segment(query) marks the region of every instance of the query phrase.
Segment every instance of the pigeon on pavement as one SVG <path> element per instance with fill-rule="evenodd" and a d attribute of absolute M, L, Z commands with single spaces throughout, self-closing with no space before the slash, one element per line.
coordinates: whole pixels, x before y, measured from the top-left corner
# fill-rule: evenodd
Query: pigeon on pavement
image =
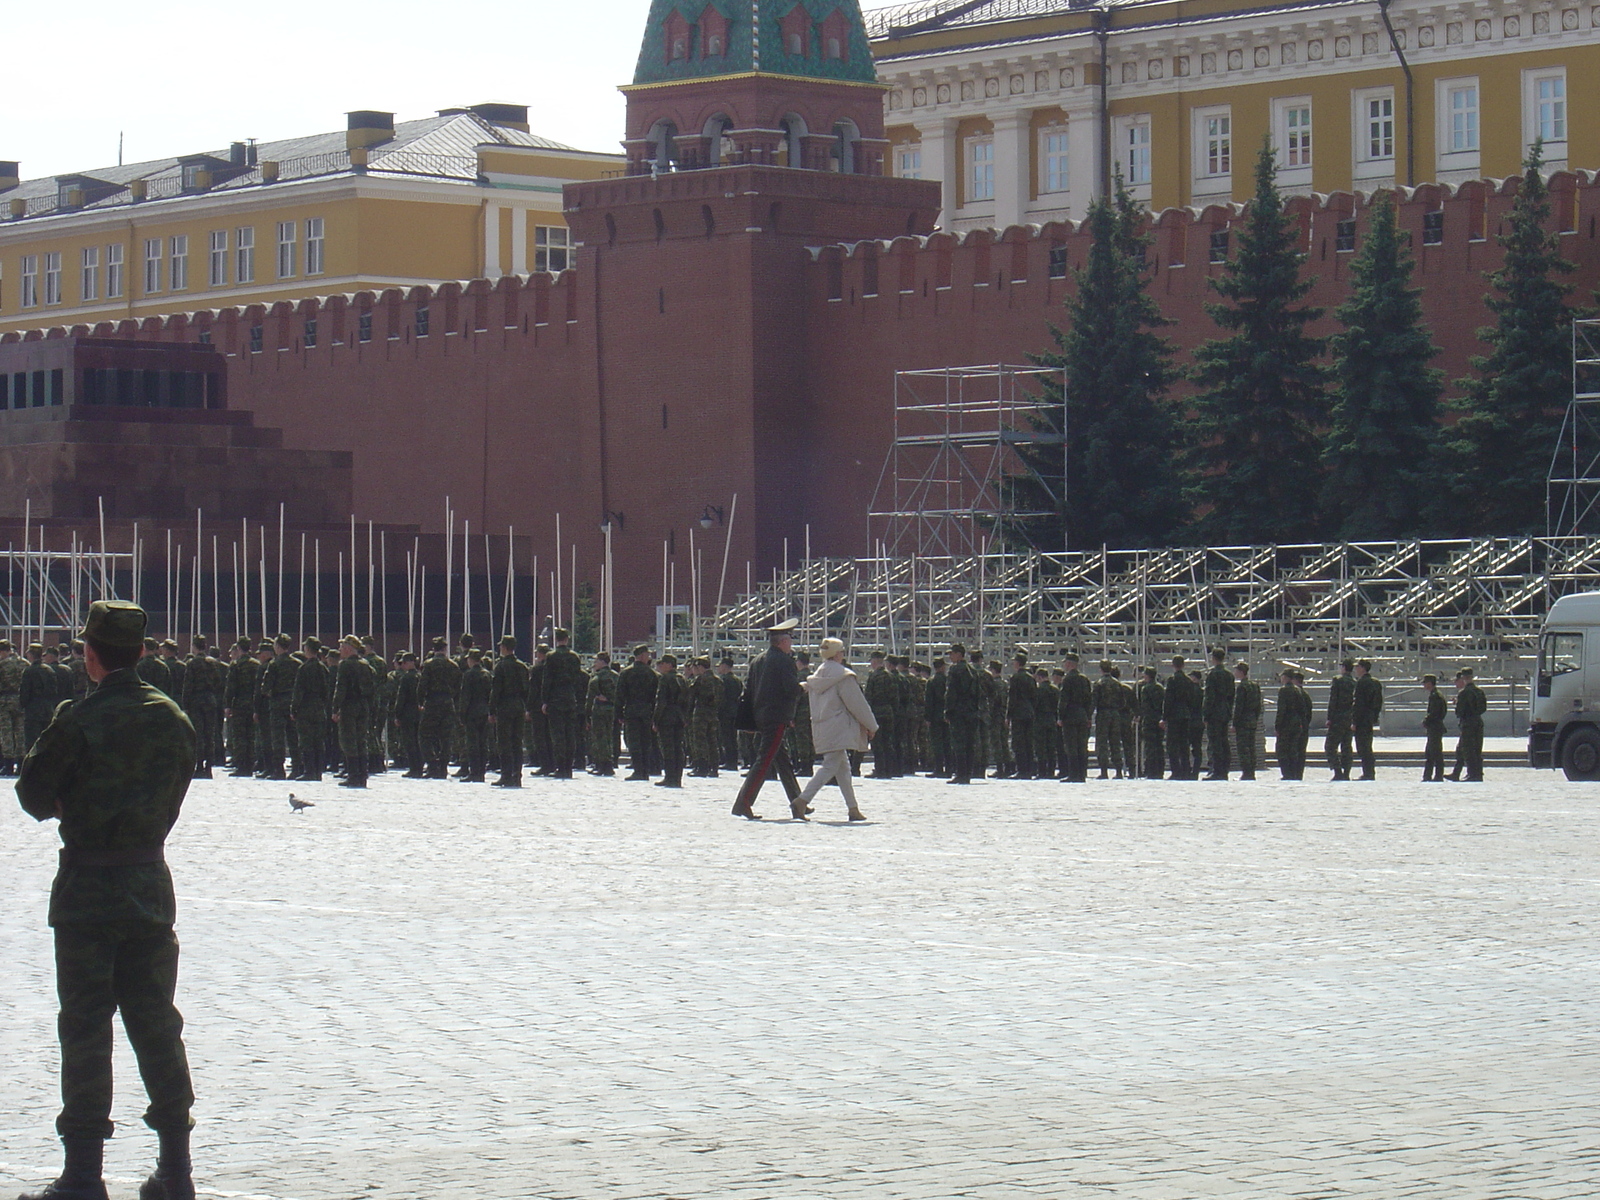
<path fill-rule="evenodd" d="M 290 793 L 288 798 L 290 806 L 293 812 L 297 814 L 302 813 L 304 809 L 315 806 L 313 802 L 304 801 L 297 799 L 294 793 Z"/>

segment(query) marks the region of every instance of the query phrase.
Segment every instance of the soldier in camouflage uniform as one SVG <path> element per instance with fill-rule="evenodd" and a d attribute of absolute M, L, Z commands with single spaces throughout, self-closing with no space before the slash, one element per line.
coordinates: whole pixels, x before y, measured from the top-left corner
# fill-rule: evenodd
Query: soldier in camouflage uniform
<path fill-rule="evenodd" d="M 91 607 L 84 635 L 88 645 L 88 672 L 100 685 L 89 697 L 60 711 L 22 764 L 17 790 L 22 808 L 39 821 L 59 817 L 63 846 L 48 913 L 55 938 L 63 1106 L 55 1124 L 65 1147 L 66 1166 L 56 1182 L 25 1200 L 78 1200 L 104 1197 L 103 1146 L 111 1135 L 113 1018 L 119 1011 L 150 1100 L 143 1119 L 161 1139 L 157 1168 L 139 1192 L 152 1200 L 185 1200 L 194 1196 L 189 1149 L 193 1094 L 182 1033 L 183 1019 L 174 1004 L 180 950 L 173 932 L 176 910 L 172 880 L 163 856 L 163 843 L 177 819 L 197 758 L 194 729 L 170 697 L 143 682 L 136 671 L 146 619 L 143 610 L 123 601 L 97 601 Z"/>
<path fill-rule="evenodd" d="M 918 662 L 913 665 L 912 677 L 912 713 L 914 737 L 911 752 L 912 773 L 929 768 L 932 761 L 929 744 L 929 726 L 926 714 L 927 692 L 931 670 L 927 664 Z"/>
<path fill-rule="evenodd" d="M 212 779 L 212 768 L 221 763 L 212 758 L 220 714 L 218 696 L 224 683 L 222 666 L 205 654 L 207 640 L 204 635 L 195 635 L 192 644 L 194 653 L 186 667 L 180 702 L 196 731 L 197 753 L 194 778 Z"/>
<path fill-rule="evenodd" d="M 618 715 L 619 674 L 611 668 L 610 654 L 602 652 L 595 656 L 594 669 L 587 687 L 586 704 L 588 720 L 588 752 L 590 773 L 602 776 L 615 776 L 618 755 Z"/>
<path fill-rule="evenodd" d="M 1117 725 L 1121 754 L 1125 769 L 1125 778 L 1132 779 L 1138 776 L 1138 766 L 1135 722 L 1134 689 L 1122 679 L 1120 666 L 1113 665 L 1112 675 L 1121 691 L 1121 702 L 1117 715 Z"/>
<path fill-rule="evenodd" d="M 390 709 L 392 689 L 389 666 L 377 651 L 374 639 L 369 635 L 362 637 L 363 652 L 362 656 L 374 673 L 376 689 L 370 720 L 369 757 L 369 773 L 385 773 L 387 769 L 387 753 L 385 745 L 385 729 L 387 715 Z"/>
<path fill-rule="evenodd" d="M 548 718 L 543 709 L 543 682 L 550 649 L 548 644 L 541 642 L 536 644 L 528 679 L 528 735 L 531 746 L 530 761 L 536 775 L 548 776 L 551 772 L 551 753 Z"/>
<path fill-rule="evenodd" d="M 899 768 L 902 775 L 916 774 L 921 762 L 918 756 L 918 731 L 922 723 L 922 708 L 910 656 L 896 656 L 894 668 L 899 692 L 896 721 L 896 741 L 900 757 Z M 809 707 L 809 695 L 801 698 L 800 707 Z"/>
<path fill-rule="evenodd" d="M 397 665 L 391 709 L 395 742 L 398 748 L 397 759 L 403 757 L 406 767 L 405 778 L 423 778 L 425 765 L 420 743 L 420 725 L 422 709 L 419 688 L 420 680 L 415 653 L 405 649 L 397 658 Z M 518 764 L 520 769 L 520 744 L 518 750 Z"/>
<path fill-rule="evenodd" d="M 495 735 L 496 764 L 499 775 L 493 786 L 520 789 L 523 761 L 523 733 L 526 716 L 528 667 L 515 656 L 516 636 L 508 634 L 500 638 L 499 653 L 492 672 L 490 695 L 490 719 Z"/>
<path fill-rule="evenodd" d="M 969 661 L 979 699 L 978 712 L 979 722 L 973 761 L 973 778 L 986 778 L 990 766 L 997 766 L 993 753 L 992 743 L 999 689 L 998 684 L 988 669 L 981 651 L 974 650 L 971 654 Z"/>
<path fill-rule="evenodd" d="M 994 718 L 990 733 L 990 756 L 996 765 L 995 778 L 1015 778 L 1016 767 L 1010 734 L 1010 715 L 1009 692 L 1002 674 L 1003 666 L 997 658 L 988 662 L 988 671 L 993 683 L 992 706 Z"/>
<path fill-rule="evenodd" d="M 950 774 L 949 726 L 946 720 L 945 705 L 948 683 L 948 662 L 940 655 L 933 660 L 931 677 L 925 693 L 924 716 L 928 727 L 929 755 L 927 762 L 929 776 L 935 778 L 948 778 Z"/>
<path fill-rule="evenodd" d="M 73 699 L 83 699 L 92 689 L 92 682 L 88 676 L 84 653 L 84 645 L 81 639 L 74 639 L 71 645 L 71 652 L 67 663 L 73 679 L 71 695 Z"/>
<path fill-rule="evenodd" d="M 734 672 L 734 661 L 730 658 L 724 657 L 717 665 L 717 677 L 723 689 L 723 697 L 719 711 L 722 742 L 722 768 L 738 771 L 740 763 L 738 743 L 737 717 L 743 690 L 743 683 Z"/>
<path fill-rule="evenodd" d="M 1026 653 L 1018 651 L 1013 658 L 1014 669 L 1007 683 L 1008 707 L 1013 757 L 1016 764 L 1016 778 L 1033 779 L 1036 773 L 1034 754 L 1037 687 L 1034 675 L 1028 668 Z"/>
<path fill-rule="evenodd" d="M 0 640 L 0 775 L 11 776 L 15 774 L 27 748 L 22 707 L 20 695 L 22 679 L 27 669 L 27 662 L 16 655 L 13 642 Z"/>
<path fill-rule="evenodd" d="M 899 774 L 897 749 L 895 737 L 899 699 L 898 686 L 887 668 L 886 654 L 874 650 L 869 656 L 869 674 L 863 686 L 864 695 L 879 726 L 871 741 L 874 766 L 872 778 L 892 778 Z"/>
<path fill-rule="evenodd" d="M 690 711 L 690 695 L 684 679 L 677 672 L 675 655 L 664 654 L 659 661 L 657 685 L 653 715 L 653 724 L 662 755 L 663 777 L 654 786 L 680 789 L 684 765 L 684 737 Z"/>
<path fill-rule="evenodd" d="M 187 669 L 187 664 L 178 657 L 178 645 L 171 639 L 165 639 L 160 644 L 160 656 L 169 673 L 172 689 L 169 696 L 182 705 Z M 73 698 L 81 698 L 82 693 L 78 693 L 78 676 L 72 667 L 70 658 L 65 665 L 72 677 L 72 688 Z"/>
<path fill-rule="evenodd" d="M 362 646 L 360 639 L 354 635 L 346 635 L 339 644 L 340 658 L 336 669 L 332 705 L 332 718 L 338 728 L 345 775 L 339 786 L 351 788 L 365 788 L 367 784 L 367 748 L 370 725 L 370 709 L 375 698 L 376 682 L 372 669 L 361 656 Z"/>
<path fill-rule="evenodd" d="M 258 772 L 266 779 L 281 780 L 286 778 L 285 759 L 289 749 L 295 677 L 300 664 L 291 654 L 292 640 L 285 634 L 279 634 L 272 642 L 272 656 L 263 667 L 259 691 L 265 705 L 258 709 L 258 721 L 266 730 L 265 757 L 257 763 Z"/>
<path fill-rule="evenodd" d="M 618 685 L 619 716 L 623 724 L 631 770 L 627 780 L 645 781 L 651 777 L 654 753 L 654 736 L 653 729 L 655 697 L 659 681 L 656 672 L 651 668 L 649 647 L 641 644 L 635 647 L 631 664 L 620 673 Z"/>
<path fill-rule="evenodd" d="M 20 696 L 24 718 L 25 743 L 24 752 L 32 746 L 49 722 L 60 699 L 55 673 L 43 661 L 45 648 L 39 643 L 29 644 L 27 654 L 30 664 L 23 673 L 20 689 Z"/>
<path fill-rule="evenodd" d="M 230 776 L 247 777 L 253 774 L 253 731 L 255 708 L 255 696 L 259 668 L 253 656 L 251 639 L 243 636 L 231 649 L 224 690 L 223 715 L 226 722 L 227 744 L 230 760 Z"/>
<path fill-rule="evenodd" d="M 159 653 L 159 645 L 154 638 L 145 638 L 143 643 L 144 653 L 139 662 L 136 669 L 141 679 L 165 692 L 170 698 L 173 694 L 171 676 Z M 52 668 L 59 655 L 53 648 L 47 652 L 57 655 L 51 662 Z"/>
<path fill-rule="evenodd" d="M 573 763 L 578 737 L 578 725 L 586 690 L 581 662 L 569 646 L 570 634 L 566 629 L 554 630 L 555 644 L 546 658 L 541 685 L 541 711 L 546 720 L 551 754 L 550 767 L 540 773 L 556 779 L 571 779 Z"/>
<path fill-rule="evenodd" d="M 1033 673 L 1035 685 L 1034 702 L 1035 719 L 1033 724 L 1034 744 L 1034 772 L 1037 779 L 1051 779 L 1056 777 L 1058 770 L 1060 731 L 1056 721 L 1058 690 L 1051 681 L 1050 670 L 1039 666 Z"/>
<path fill-rule="evenodd" d="M 426 778 L 447 779 L 452 735 L 456 722 L 456 699 L 460 689 L 461 669 L 445 654 L 446 644 L 444 637 L 435 637 L 432 641 L 432 653 L 421 669 L 418 689 L 422 710 L 419 731 Z"/>
<path fill-rule="evenodd" d="M 489 673 L 482 665 L 482 653 L 473 648 L 466 654 L 467 668 L 462 674 L 457 706 L 465 738 L 464 782 L 484 782 L 487 765 L 489 726 L 491 715 L 491 695 L 493 682 Z"/>
<path fill-rule="evenodd" d="M 689 725 L 690 774 L 697 777 L 717 778 L 720 758 L 720 723 L 719 712 L 723 689 L 712 671 L 709 657 L 692 659 L 688 666 L 691 713 Z"/>
<path fill-rule="evenodd" d="M 1113 666 L 1108 660 L 1099 663 L 1100 676 L 1093 684 L 1093 721 L 1095 740 L 1095 750 L 1099 768 L 1098 778 L 1107 780 L 1114 769 L 1116 779 L 1122 778 L 1123 764 L 1118 714 L 1124 700 L 1120 685 L 1112 674 Z"/>
<path fill-rule="evenodd" d="M 299 769 L 293 778 L 306 781 L 321 781 L 325 764 L 326 746 L 331 713 L 333 683 L 331 675 L 321 656 L 321 644 L 318 638 L 308 637 L 304 644 L 302 661 L 295 674 L 291 711 L 292 728 L 297 747 L 296 757 Z"/>
<path fill-rule="evenodd" d="M 1142 751 L 1142 778 L 1163 779 L 1165 771 L 1164 732 L 1162 726 L 1165 690 L 1159 680 L 1156 666 L 1146 666 L 1143 670 L 1143 680 L 1135 686 L 1134 705 L 1137 716 L 1137 728 L 1139 744 Z"/>
<path fill-rule="evenodd" d="M 226 652 L 215 646 L 207 646 L 203 655 L 214 669 L 210 671 L 213 706 L 217 715 L 212 730 L 210 749 L 210 760 L 215 767 L 226 766 L 227 754 L 224 738 L 224 721 L 222 716 L 227 682 L 228 664 L 225 660 Z"/>
<path fill-rule="evenodd" d="M 786 735 L 786 746 L 796 776 L 809 776 L 813 774 L 816 755 L 812 735 L 811 713 L 808 694 L 802 693 L 795 708 L 795 718 Z M 796 653 L 796 666 L 799 680 L 803 682 L 811 673 L 810 657 L 806 651 Z"/>

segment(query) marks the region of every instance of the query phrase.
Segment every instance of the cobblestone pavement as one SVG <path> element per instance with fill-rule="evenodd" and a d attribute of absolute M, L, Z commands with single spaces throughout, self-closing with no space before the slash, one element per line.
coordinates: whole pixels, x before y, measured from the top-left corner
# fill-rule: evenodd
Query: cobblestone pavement
<path fill-rule="evenodd" d="M 862 783 L 867 825 L 845 825 L 839 794 L 826 789 L 811 824 L 790 822 L 771 787 L 753 824 L 728 816 L 735 781 L 693 781 L 679 794 L 620 780 L 534 781 L 522 792 L 376 776 L 370 792 L 247 781 L 197 783 L 170 845 L 185 954 L 181 993 L 199 1096 L 196 1150 L 202 1195 L 280 1200 L 578 1197 L 975 1197 L 1548 1198 L 1596 1195 L 1600 788 L 1525 769 L 1495 770 L 1488 785 L 1421 785 L 1397 768 L 1370 784 L 985 783 L 962 789 L 924 780 Z M 0 1032 L 0 1196 L 51 1177 L 57 1165 L 51 948 L 43 920 L 56 834 L 15 810 L 0 819 L 0 954 L 7 965 Z M 153 1152 L 130 1055 L 118 1041 L 119 1135 L 107 1149 L 113 1197 L 128 1200 Z M 291 816 L 290 787 L 317 807 Z"/>

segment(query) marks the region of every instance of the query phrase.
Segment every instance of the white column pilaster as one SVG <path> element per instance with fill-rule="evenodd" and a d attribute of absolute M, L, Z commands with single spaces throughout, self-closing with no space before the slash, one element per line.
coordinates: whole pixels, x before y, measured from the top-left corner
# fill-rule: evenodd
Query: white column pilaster
<path fill-rule="evenodd" d="M 998 231 L 1023 222 L 1030 195 L 1031 169 L 1032 164 L 1030 114 L 1027 110 L 1013 110 L 992 117 L 995 163 L 995 205 L 994 226 Z"/>
<path fill-rule="evenodd" d="M 502 275 L 500 264 L 500 206 L 490 204 L 485 206 L 484 215 L 484 273 L 486 278 L 497 279 Z"/>
<path fill-rule="evenodd" d="M 529 212 L 524 208 L 512 207 L 511 212 L 511 272 L 518 275 L 528 275 L 527 237 Z"/>
<path fill-rule="evenodd" d="M 959 178 L 962 165 L 957 136 L 957 122 L 951 118 L 940 118 L 917 124 L 922 150 L 922 178 L 936 179 L 942 182 L 942 203 L 937 223 L 940 229 L 948 229 L 957 204 Z"/>
<path fill-rule="evenodd" d="M 1087 212 L 1089 204 L 1099 195 L 1099 182 L 1101 143 L 1098 109 L 1093 106 L 1068 111 L 1068 128 L 1070 211 L 1072 220 L 1081 220 Z"/>

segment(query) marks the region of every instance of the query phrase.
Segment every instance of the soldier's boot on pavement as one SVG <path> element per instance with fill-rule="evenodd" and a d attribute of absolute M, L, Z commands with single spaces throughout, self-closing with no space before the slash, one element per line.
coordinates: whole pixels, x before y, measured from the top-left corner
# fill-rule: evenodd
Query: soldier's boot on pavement
<path fill-rule="evenodd" d="M 160 1149 L 156 1169 L 139 1188 L 139 1200 L 194 1200 L 195 1196 L 190 1155 L 190 1130 L 159 1131 Z"/>
<path fill-rule="evenodd" d="M 69 1135 L 62 1138 L 65 1156 L 64 1168 L 60 1176 L 41 1191 L 21 1195 L 17 1200 L 108 1200 L 106 1188 L 102 1177 L 103 1165 L 104 1140 L 98 1136 Z"/>

